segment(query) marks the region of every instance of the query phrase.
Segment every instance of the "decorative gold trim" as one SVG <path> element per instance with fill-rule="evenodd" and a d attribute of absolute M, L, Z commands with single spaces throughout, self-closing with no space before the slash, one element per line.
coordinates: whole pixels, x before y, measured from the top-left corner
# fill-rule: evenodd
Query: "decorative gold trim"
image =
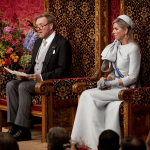
<path fill-rule="evenodd" d="M 105 16 L 105 24 L 106 28 L 104 40 L 105 42 L 105 46 L 109 45 L 108 44 L 108 0 L 104 0 L 107 2 L 105 2 L 106 4 L 106 8 L 104 16 Z"/>
<path fill-rule="evenodd" d="M 95 65 L 96 69 L 99 69 L 100 70 L 101 63 L 100 58 L 101 40 L 102 42 L 101 37 L 102 39 L 100 32 L 101 34 L 101 12 L 102 14 L 101 5 L 101 0 L 95 0 Z"/>
<path fill-rule="evenodd" d="M 129 97 L 127 101 L 124 101 L 124 111 L 123 115 L 124 115 L 123 127 L 124 137 L 127 136 L 129 136 L 131 133 L 132 129 L 130 129 L 131 125 L 131 114 L 132 110 L 131 109 L 131 105 L 132 101 L 131 100 L 132 94 L 128 94 L 127 98 L 128 97 Z M 120 15 L 126 14 L 125 13 L 125 1 L 127 0 L 120 0 Z"/>
<path fill-rule="evenodd" d="M 130 125 L 129 114 L 130 116 L 129 112 L 131 111 L 129 108 L 130 105 L 128 101 L 124 101 L 124 111 L 123 116 L 124 114 L 123 128 L 124 136 L 128 136 L 130 132 L 130 128 L 129 130 Z M 121 15 L 125 14 L 125 0 L 120 0 L 120 15 Z"/>
<path fill-rule="evenodd" d="M 126 14 L 125 13 L 125 0 L 120 0 L 120 15 Z"/>
<path fill-rule="evenodd" d="M 95 67 L 97 71 L 97 69 L 102 70 L 100 69 L 102 64 L 101 57 L 101 53 L 103 49 L 104 49 L 107 44 L 108 46 L 108 0 L 95 0 Z M 101 70 L 100 72 L 100 78 L 102 75 Z"/>
<path fill-rule="evenodd" d="M 50 12 L 49 11 L 49 0 L 44 0 L 44 13 Z"/>

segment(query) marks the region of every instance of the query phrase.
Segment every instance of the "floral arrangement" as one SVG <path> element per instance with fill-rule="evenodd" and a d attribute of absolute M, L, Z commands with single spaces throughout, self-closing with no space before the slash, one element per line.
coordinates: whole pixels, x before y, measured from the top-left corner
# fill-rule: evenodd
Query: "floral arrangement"
<path fill-rule="evenodd" d="M 38 37 L 38 33 L 36 31 L 35 33 L 33 29 L 30 29 L 27 35 L 23 44 L 23 48 L 25 52 L 24 53 L 22 57 L 20 58 L 19 63 L 20 66 L 24 67 L 24 69 L 30 65 L 31 57 L 31 55 L 34 43 Z"/>
<path fill-rule="evenodd" d="M 7 72 L 2 68 L 5 66 L 12 69 L 15 69 L 19 66 L 23 67 L 25 69 L 30 63 L 32 53 L 32 49 L 35 41 L 38 37 L 38 33 L 34 33 L 34 27 L 33 23 L 28 20 L 27 20 L 30 24 L 31 29 L 26 37 L 26 38 L 23 30 L 22 25 L 19 21 L 16 14 L 14 14 L 11 20 L 12 24 L 11 26 L 9 22 L 9 21 L 3 18 L 3 14 L 0 10 L 0 72 Z"/>
<path fill-rule="evenodd" d="M 15 13 L 12 19 L 13 24 L 12 26 L 10 25 L 8 20 L 4 20 L 3 18 L 3 14 L 4 13 L 0 12 L 0 67 L 7 66 L 7 67 L 11 66 L 11 68 L 18 63 L 19 59 L 23 52 L 22 47 L 24 40 L 25 36 L 22 29 L 18 19 Z"/>

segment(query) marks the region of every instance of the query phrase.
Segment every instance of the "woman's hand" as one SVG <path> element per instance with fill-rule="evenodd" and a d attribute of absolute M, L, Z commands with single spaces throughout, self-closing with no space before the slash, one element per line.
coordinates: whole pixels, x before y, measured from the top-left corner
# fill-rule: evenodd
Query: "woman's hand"
<path fill-rule="evenodd" d="M 107 79 L 106 77 L 101 77 L 97 82 L 97 85 L 99 85 L 101 81 L 102 78 L 104 78 L 104 80 L 108 80 Z"/>
<path fill-rule="evenodd" d="M 103 88 L 105 84 L 105 80 L 107 79 L 104 78 L 100 78 L 100 79 L 97 83 L 97 87 L 98 89 L 102 89 Z"/>
<path fill-rule="evenodd" d="M 111 76 L 107 76 L 107 79 L 108 81 L 112 81 L 113 79 Z"/>
<path fill-rule="evenodd" d="M 101 77 L 99 80 L 102 80 L 100 79 L 104 78 L 104 80 L 108 80 L 107 79 L 106 77 Z"/>
<path fill-rule="evenodd" d="M 104 79 L 105 82 L 106 80 L 110 81 L 114 79 L 110 76 L 107 76 L 107 78 L 105 77 L 101 77 L 100 80 L 97 81 L 97 85 L 99 85 L 101 83 L 101 79 Z"/>
<path fill-rule="evenodd" d="M 118 81 L 120 86 L 124 86 L 123 85 L 122 79 L 119 79 Z"/>

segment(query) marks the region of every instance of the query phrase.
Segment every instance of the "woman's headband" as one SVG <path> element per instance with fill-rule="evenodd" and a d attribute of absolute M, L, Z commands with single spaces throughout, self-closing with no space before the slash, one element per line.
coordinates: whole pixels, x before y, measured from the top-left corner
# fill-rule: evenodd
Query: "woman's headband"
<path fill-rule="evenodd" d="M 130 25 L 132 29 L 134 28 L 134 24 L 130 17 L 129 17 L 126 15 L 121 15 L 116 18 L 119 18 L 123 20 Z"/>

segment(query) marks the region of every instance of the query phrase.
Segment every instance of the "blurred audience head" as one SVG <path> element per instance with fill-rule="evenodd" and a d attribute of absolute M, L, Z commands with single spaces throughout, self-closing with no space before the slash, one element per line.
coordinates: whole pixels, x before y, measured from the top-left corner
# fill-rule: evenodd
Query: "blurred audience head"
<path fill-rule="evenodd" d="M 115 150 L 119 150 L 119 146 L 120 148 L 119 143 L 119 136 L 115 131 L 108 129 L 109 130 L 105 130 L 100 134 L 99 139 L 99 145 L 98 146 L 99 150 L 111 150 L 111 149 Z"/>
<path fill-rule="evenodd" d="M 68 143 L 70 142 L 70 138 L 69 134 L 66 129 L 65 129 L 61 127 L 52 127 L 54 128 L 50 128 L 47 136 L 48 148 L 48 150 L 65 150 L 65 148 L 63 148 L 63 145 Z"/>
<path fill-rule="evenodd" d="M 146 146 L 144 140 L 141 139 L 141 138 L 134 136 L 129 136 L 127 137 L 126 137 L 122 140 L 121 145 L 121 150 L 146 150 Z"/>
<path fill-rule="evenodd" d="M 0 150 L 19 150 L 19 148 L 18 144 L 16 140 L 13 136 L 13 135 L 10 134 L 5 132 L 0 132 Z"/>

